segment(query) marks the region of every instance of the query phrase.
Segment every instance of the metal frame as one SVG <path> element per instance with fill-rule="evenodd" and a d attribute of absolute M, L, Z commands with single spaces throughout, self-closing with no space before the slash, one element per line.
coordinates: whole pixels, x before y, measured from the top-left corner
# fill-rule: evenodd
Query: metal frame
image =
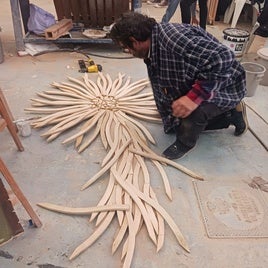
<path fill-rule="evenodd" d="M 64 38 L 60 38 L 56 40 L 51 41 L 44 38 L 33 35 L 28 32 L 27 23 L 29 15 L 29 9 L 28 9 L 30 2 L 29 0 L 10 0 L 10 2 L 12 17 L 14 33 L 15 38 L 16 48 L 18 52 L 25 51 L 25 43 L 36 43 L 40 44 L 55 43 L 57 44 L 62 43 L 94 43 L 101 44 L 99 43 L 111 44 L 114 42 L 108 38 L 98 39 L 90 39 L 80 34 L 80 36 L 74 31 L 70 33 L 70 37 Z M 134 5 L 135 7 L 136 2 L 140 2 L 142 0 L 131 0 L 131 10 L 134 10 Z M 24 28 L 25 35 L 22 33 Z"/>

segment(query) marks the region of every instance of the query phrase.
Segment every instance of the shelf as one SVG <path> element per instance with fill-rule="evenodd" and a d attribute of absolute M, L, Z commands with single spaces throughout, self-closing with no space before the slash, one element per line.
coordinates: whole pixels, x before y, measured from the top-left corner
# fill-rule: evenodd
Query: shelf
<path fill-rule="evenodd" d="M 55 40 L 46 40 L 45 37 L 40 36 L 33 34 L 27 33 L 23 39 L 24 43 L 28 43 L 45 44 L 53 43 L 58 44 L 64 44 L 68 43 L 77 44 L 81 43 L 84 44 L 113 44 L 113 43 L 112 39 L 108 38 L 103 38 L 93 39 L 83 36 L 82 32 L 76 31 L 70 31 L 69 34 L 59 38 Z"/>

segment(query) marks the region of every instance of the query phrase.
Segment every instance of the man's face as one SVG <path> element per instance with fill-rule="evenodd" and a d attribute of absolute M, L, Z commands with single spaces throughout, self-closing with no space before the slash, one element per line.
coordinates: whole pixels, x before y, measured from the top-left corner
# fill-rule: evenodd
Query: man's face
<path fill-rule="evenodd" d="M 143 59 L 146 59 L 148 55 L 149 50 L 149 46 L 147 41 L 138 41 L 134 39 L 132 41 L 132 47 L 127 46 L 123 46 L 123 47 L 128 49 L 131 54 L 135 57 Z"/>

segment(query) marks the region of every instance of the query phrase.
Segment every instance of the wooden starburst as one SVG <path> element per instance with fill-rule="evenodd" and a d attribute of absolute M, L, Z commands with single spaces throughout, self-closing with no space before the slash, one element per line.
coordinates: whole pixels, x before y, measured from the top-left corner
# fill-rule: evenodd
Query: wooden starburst
<path fill-rule="evenodd" d="M 158 202 L 153 189 L 150 184 L 150 176 L 145 159 L 149 158 L 161 175 L 167 196 L 172 200 L 172 194 L 168 178 L 162 165 L 163 162 L 176 168 L 194 178 L 202 180 L 202 177 L 194 173 L 188 169 L 174 162 L 159 156 L 150 149 L 149 144 L 155 144 L 154 139 L 148 130 L 137 119 L 159 122 L 160 118 L 156 108 L 152 92 L 142 92 L 149 83 L 147 79 L 143 79 L 131 84 L 131 78 L 119 73 L 114 82 L 108 74 L 99 73 L 96 83 L 90 80 L 87 74 L 80 80 L 69 77 L 69 82 L 55 83 L 51 85 L 56 89 L 38 93 L 40 98 L 32 100 L 32 108 L 25 109 L 33 113 L 48 114 L 32 122 L 35 129 L 50 126 L 49 130 L 42 134 L 48 141 L 52 141 L 64 132 L 75 126 L 79 127 L 77 133 L 64 140 L 63 144 L 74 142 L 79 153 L 85 150 L 99 136 L 107 153 L 102 162 L 100 170 L 83 185 L 80 190 L 84 190 L 109 171 L 108 185 L 104 194 L 95 208 L 69 208 L 46 203 L 38 204 L 47 209 L 68 214 L 72 214 L 91 213 L 90 221 L 96 220 L 96 229 L 84 242 L 75 249 L 69 259 L 73 259 L 94 243 L 108 227 L 115 216 L 118 220 L 119 229 L 113 243 L 112 252 L 114 253 L 122 243 L 122 258 L 124 262 L 123 267 L 130 267 L 135 248 L 135 239 L 143 223 L 146 227 L 149 236 L 159 251 L 163 245 L 164 239 L 164 222 L 167 222 L 179 243 L 189 253 L 189 248 L 180 230 L 172 218 Z"/>

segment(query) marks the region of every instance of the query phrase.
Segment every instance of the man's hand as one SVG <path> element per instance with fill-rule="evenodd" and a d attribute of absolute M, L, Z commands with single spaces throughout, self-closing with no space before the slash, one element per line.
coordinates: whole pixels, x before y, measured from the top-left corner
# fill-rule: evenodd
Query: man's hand
<path fill-rule="evenodd" d="M 198 105 L 189 98 L 187 96 L 183 96 L 176 100 L 172 103 L 173 116 L 180 118 L 184 118 L 190 115 L 198 106 Z"/>

